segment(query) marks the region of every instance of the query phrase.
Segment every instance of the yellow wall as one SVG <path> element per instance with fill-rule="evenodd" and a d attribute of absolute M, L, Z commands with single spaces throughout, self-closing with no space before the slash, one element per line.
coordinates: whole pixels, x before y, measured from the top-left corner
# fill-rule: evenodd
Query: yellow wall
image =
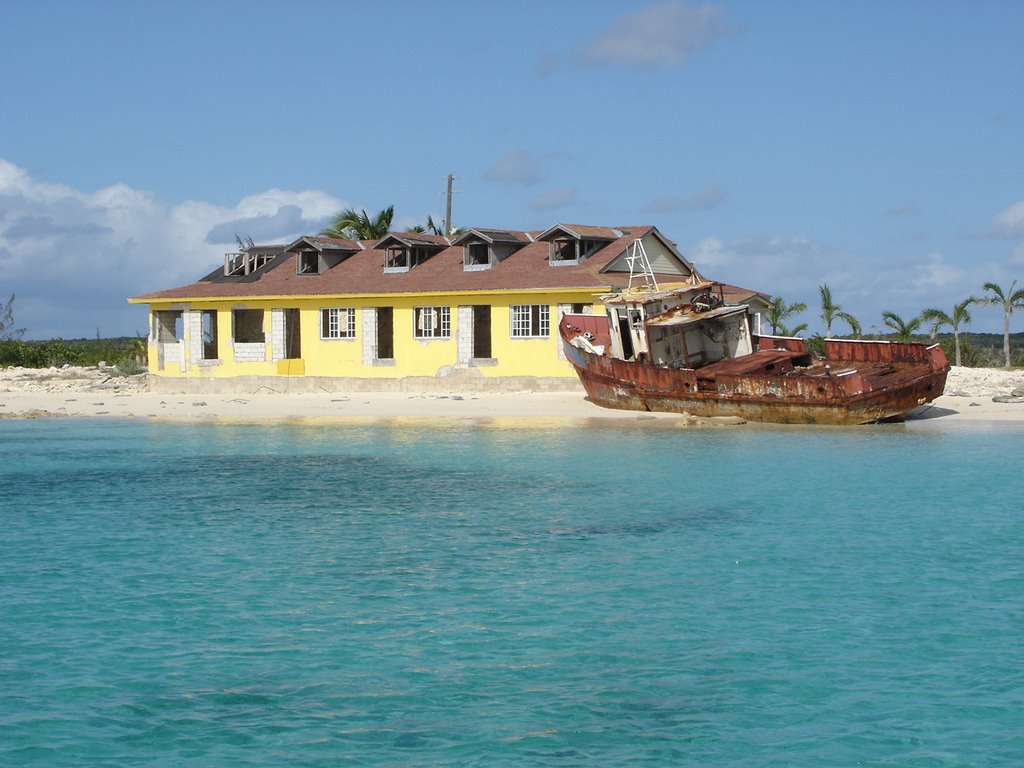
<path fill-rule="evenodd" d="M 158 345 L 149 338 L 149 371 L 167 377 L 216 377 L 297 375 L 301 369 L 306 376 L 377 378 L 400 378 L 410 376 L 433 376 L 458 365 L 459 307 L 469 305 L 491 305 L 491 356 L 497 363 L 477 368 L 484 377 L 518 376 L 575 377 L 569 365 L 557 355 L 560 342 L 557 335 L 558 305 L 575 303 L 593 306 L 595 312 L 604 312 L 600 304 L 594 304 L 594 290 L 478 294 L 306 297 L 239 301 L 232 299 L 152 303 L 149 312 L 164 310 L 217 310 L 219 365 L 190 358 L 185 372 L 177 361 L 158 368 Z M 363 307 L 393 306 L 394 364 L 365 365 L 363 359 Z M 261 362 L 236 362 L 232 353 L 232 309 L 264 309 L 265 360 Z M 296 308 L 300 311 L 301 365 L 281 365 L 272 359 L 272 311 L 276 308 Z M 511 338 L 511 306 L 517 304 L 549 304 L 549 335 L 545 338 Z M 422 306 L 449 306 L 451 310 L 451 338 L 422 340 L 414 338 L 414 308 Z M 356 310 L 355 339 L 320 339 L 320 309 L 352 307 Z M 183 333 L 186 355 L 192 350 L 191 325 L 186 321 Z"/>

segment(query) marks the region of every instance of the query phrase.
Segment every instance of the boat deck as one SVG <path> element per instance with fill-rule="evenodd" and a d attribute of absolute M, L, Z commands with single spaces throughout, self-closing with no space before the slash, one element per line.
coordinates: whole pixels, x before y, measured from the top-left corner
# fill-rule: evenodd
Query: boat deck
<path fill-rule="evenodd" d="M 810 354 L 785 350 L 770 349 L 758 351 L 741 357 L 723 360 L 700 367 L 696 372 L 697 378 L 713 378 L 719 374 L 734 375 L 778 375 L 793 370 L 798 366 L 808 366 L 811 362 Z"/>

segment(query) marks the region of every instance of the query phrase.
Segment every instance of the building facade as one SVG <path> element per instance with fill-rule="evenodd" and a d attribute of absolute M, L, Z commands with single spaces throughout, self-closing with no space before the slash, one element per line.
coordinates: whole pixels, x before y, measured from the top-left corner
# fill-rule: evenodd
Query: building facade
<path fill-rule="evenodd" d="M 558 224 L 542 232 L 472 228 L 453 238 L 413 233 L 392 233 L 378 241 L 354 241 L 306 236 L 284 246 L 261 246 L 226 256 L 224 266 L 190 285 L 133 297 L 128 301 L 149 306 L 148 364 L 154 388 L 179 391 L 238 391 L 262 385 L 294 391 L 350 388 L 397 389 L 436 382 L 492 388 L 502 385 L 539 389 L 575 387 L 575 375 L 563 358 L 556 327 L 563 312 L 603 312 L 596 296 L 626 287 L 640 270 L 665 283 L 698 280 L 695 269 L 655 227 L 601 227 Z M 636 262 L 641 250 L 646 260 L 642 270 Z"/>

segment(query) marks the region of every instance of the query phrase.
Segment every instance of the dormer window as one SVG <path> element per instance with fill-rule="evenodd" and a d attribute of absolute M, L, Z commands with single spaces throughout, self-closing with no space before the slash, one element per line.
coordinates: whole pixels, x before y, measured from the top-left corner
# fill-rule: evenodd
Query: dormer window
<path fill-rule="evenodd" d="M 319 254 L 314 250 L 300 251 L 297 255 L 297 274 L 319 274 L 320 269 L 319 260 Z"/>
<path fill-rule="evenodd" d="M 606 245 L 608 241 L 600 240 L 583 239 L 579 243 L 580 259 L 586 259 Z"/>
<path fill-rule="evenodd" d="M 422 247 L 411 247 L 393 246 L 386 249 L 385 256 L 385 272 L 404 272 L 425 261 L 430 256 L 430 251 Z"/>
<path fill-rule="evenodd" d="M 577 264 L 599 250 L 607 244 L 606 240 L 586 239 L 556 239 L 549 242 L 549 261 L 553 264 Z"/>
<path fill-rule="evenodd" d="M 578 241 L 570 239 L 565 240 L 554 240 L 549 243 L 549 260 L 553 263 L 579 263 L 579 254 L 577 250 Z"/>
<path fill-rule="evenodd" d="M 384 273 L 403 273 L 424 262 L 438 252 L 448 247 L 449 243 L 443 238 L 418 235 L 414 236 L 406 234 L 390 234 L 373 247 L 384 251 Z"/>
<path fill-rule="evenodd" d="M 509 230 L 501 230 L 472 228 L 466 231 L 451 244 L 463 247 L 463 271 L 480 271 L 489 269 L 497 265 L 514 253 L 532 241 L 526 233 Z"/>
<path fill-rule="evenodd" d="M 622 236 L 621 231 L 605 227 L 584 226 L 559 224 L 552 227 L 539 235 L 536 239 L 548 242 L 548 261 L 551 266 L 573 265 L 578 264 L 599 251 Z"/>
<path fill-rule="evenodd" d="M 285 253 L 294 254 L 295 274 L 300 275 L 321 275 L 336 266 L 353 254 L 364 249 L 358 242 L 321 237 L 303 236 L 285 248 Z"/>
<path fill-rule="evenodd" d="M 242 276 L 251 274 L 261 269 L 272 261 L 282 251 L 282 246 L 276 245 L 269 246 L 252 246 L 242 251 L 225 254 L 224 271 L 224 276 Z"/>
<path fill-rule="evenodd" d="M 479 242 L 475 243 L 469 243 L 464 246 L 464 268 L 469 270 L 489 267 L 491 262 L 490 247 L 486 242 Z"/>

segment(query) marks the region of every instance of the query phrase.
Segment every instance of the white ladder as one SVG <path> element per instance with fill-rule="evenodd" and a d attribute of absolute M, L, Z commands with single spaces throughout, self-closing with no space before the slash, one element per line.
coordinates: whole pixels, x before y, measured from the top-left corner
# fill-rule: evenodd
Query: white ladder
<path fill-rule="evenodd" d="M 641 239 L 636 239 L 628 251 L 626 260 L 630 268 L 630 275 L 628 289 L 632 289 L 634 278 L 642 278 L 645 286 L 648 290 L 658 291 L 659 287 L 644 246 Z"/>

